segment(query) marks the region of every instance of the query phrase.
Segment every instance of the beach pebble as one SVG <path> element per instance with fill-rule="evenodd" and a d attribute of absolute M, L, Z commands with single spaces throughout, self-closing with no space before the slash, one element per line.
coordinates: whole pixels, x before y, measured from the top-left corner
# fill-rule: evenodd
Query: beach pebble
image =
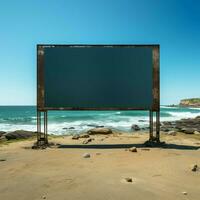
<path fill-rule="evenodd" d="M 46 199 L 46 196 L 42 196 L 42 199 Z"/>
<path fill-rule="evenodd" d="M 128 151 L 133 152 L 137 152 L 137 148 L 136 147 L 132 147 L 128 149 L 130 150 Z"/>
<path fill-rule="evenodd" d="M 108 134 L 112 134 L 112 130 L 108 128 L 95 128 L 88 130 L 88 132 L 87 133 L 91 135 L 101 134 L 105 135 Z"/>
<path fill-rule="evenodd" d="M 188 193 L 184 191 L 185 192 L 182 192 L 183 195 L 187 195 Z"/>
<path fill-rule="evenodd" d="M 0 162 L 2 162 L 6 161 L 6 159 L 0 159 Z"/>
<path fill-rule="evenodd" d="M 177 133 L 174 131 L 168 131 L 167 135 L 168 134 L 169 135 L 176 136 Z"/>
<path fill-rule="evenodd" d="M 88 134 L 83 134 L 78 136 L 80 137 L 78 138 L 89 138 L 91 136 Z"/>
<path fill-rule="evenodd" d="M 3 131 L 0 131 L 0 137 L 4 135 L 5 134 L 7 133 Z"/>
<path fill-rule="evenodd" d="M 84 153 L 83 156 L 83 158 L 90 158 L 91 157 L 89 153 Z"/>
<path fill-rule="evenodd" d="M 88 138 L 84 140 L 83 143 L 83 144 L 87 144 L 92 141 L 92 138 Z"/>
<path fill-rule="evenodd" d="M 200 133 L 200 132 L 196 131 L 194 131 L 194 135 L 195 134 L 199 135 Z"/>
<path fill-rule="evenodd" d="M 77 140 L 81 137 L 80 136 L 76 134 L 76 135 L 73 136 L 72 139 Z"/>
<path fill-rule="evenodd" d="M 129 182 L 133 182 L 132 178 L 128 177 L 124 178 L 125 181 L 131 183 Z"/>
<path fill-rule="evenodd" d="M 197 164 L 194 164 L 191 169 L 194 173 L 195 172 L 199 170 L 199 168 Z"/>

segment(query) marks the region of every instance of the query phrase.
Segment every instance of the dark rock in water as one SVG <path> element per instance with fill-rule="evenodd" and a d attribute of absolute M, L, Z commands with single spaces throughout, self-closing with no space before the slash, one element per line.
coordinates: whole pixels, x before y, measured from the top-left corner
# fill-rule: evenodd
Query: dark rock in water
<path fill-rule="evenodd" d="M 133 124 L 131 127 L 131 129 L 135 131 L 139 131 L 140 129 L 141 128 L 137 125 Z"/>
<path fill-rule="evenodd" d="M 75 127 L 69 127 L 69 129 L 75 129 Z"/>
<path fill-rule="evenodd" d="M 70 129 L 71 130 L 76 128 L 74 127 L 68 127 L 70 128 L 67 127 L 62 128 L 65 130 Z"/>
<path fill-rule="evenodd" d="M 108 134 L 112 134 L 112 130 L 108 128 L 94 128 L 89 130 L 86 132 L 90 135 L 103 134 L 105 135 Z"/>
<path fill-rule="evenodd" d="M 95 127 L 97 126 L 93 124 L 89 124 L 87 126 L 91 127 Z"/>
<path fill-rule="evenodd" d="M 146 122 L 148 120 L 138 120 L 138 122 Z"/>
<path fill-rule="evenodd" d="M 103 128 L 105 126 L 101 125 L 97 125 L 97 126 L 94 127 L 96 128 Z"/>
<path fill-rule="evenodd" d="M 15 139 L 25 139 L 30 138 L 36 135 L 36 133 L 31 131 L 19 130 L 18 130 L 11 132 L 7 132 L 5 135 L 6 139 L 10 140 Z"/>
<path fill-rule="evenodd" d="M 0 137 L 4 135 L 5 134 L 7 133 L 3 131 L 0 131 Z"/>
<path fill-rule="evenodd" d="M 80 137 L 80 135 L 76 134 L 77 135 L 73 135 L 72 138 L 74 140 L 78 140 Z"/>

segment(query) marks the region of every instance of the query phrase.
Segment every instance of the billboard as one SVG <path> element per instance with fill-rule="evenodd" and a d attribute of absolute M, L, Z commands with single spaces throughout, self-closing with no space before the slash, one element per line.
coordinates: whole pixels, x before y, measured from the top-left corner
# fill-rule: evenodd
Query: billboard
<path fill-rule="evenodd" d="M 37 45 L 37 107 L 39 111 L 52 110 L 144 110 L 159 111 L 159 45 Z"/>

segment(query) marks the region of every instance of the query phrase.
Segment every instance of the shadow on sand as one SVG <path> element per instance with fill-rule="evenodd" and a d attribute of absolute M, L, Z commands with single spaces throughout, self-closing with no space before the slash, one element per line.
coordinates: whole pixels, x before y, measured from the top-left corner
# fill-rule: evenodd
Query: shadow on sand
<path fill-rule="evenodd" d="M 200 149 L 200 146 L 181 145 L 177 144 L 163 143 L 158 143 L 150 144 L 147 142 L 146 142 L 142 144 L 86 144 L 88 145 L 82 144 L 84 145 L 80 144 L 75 145 L 65 144 L 67 145 L 61 144 L 57 147 L 60 148 L 75 148 L 92 149 L 114 149 L 127 148 L 134 147 L 132 146 L 139 148 L 158 148 L 169 149 L 186 150 L 195 150 Z"/>

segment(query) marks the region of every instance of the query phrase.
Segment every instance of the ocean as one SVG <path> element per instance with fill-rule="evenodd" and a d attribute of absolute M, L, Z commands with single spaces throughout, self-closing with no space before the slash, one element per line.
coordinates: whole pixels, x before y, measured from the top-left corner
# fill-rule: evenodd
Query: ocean
<path fill-rule="evenodd" d="M 148 126 L 149 119 L 148 116 L 149 113 L 146 111 L 48 111 L 48 132 L 54 134 L 70 134 L 82 132 L 90 129 L 96 126 L 103 126 L 118 130 L 127 132 L 131 132 L 131 128 L 132 124 L 136 124 L 142 127 Z M 24 130 L 36 131 L 36 106 L 0 106 L 0 131 L 11 131 L 23 129 Z M 178 120 L 184 118 L 190 118 L 200 116 L 200 108 L 191 108 L 173 107 L 161 106 L 161 121 L 169 121 Z"/>

